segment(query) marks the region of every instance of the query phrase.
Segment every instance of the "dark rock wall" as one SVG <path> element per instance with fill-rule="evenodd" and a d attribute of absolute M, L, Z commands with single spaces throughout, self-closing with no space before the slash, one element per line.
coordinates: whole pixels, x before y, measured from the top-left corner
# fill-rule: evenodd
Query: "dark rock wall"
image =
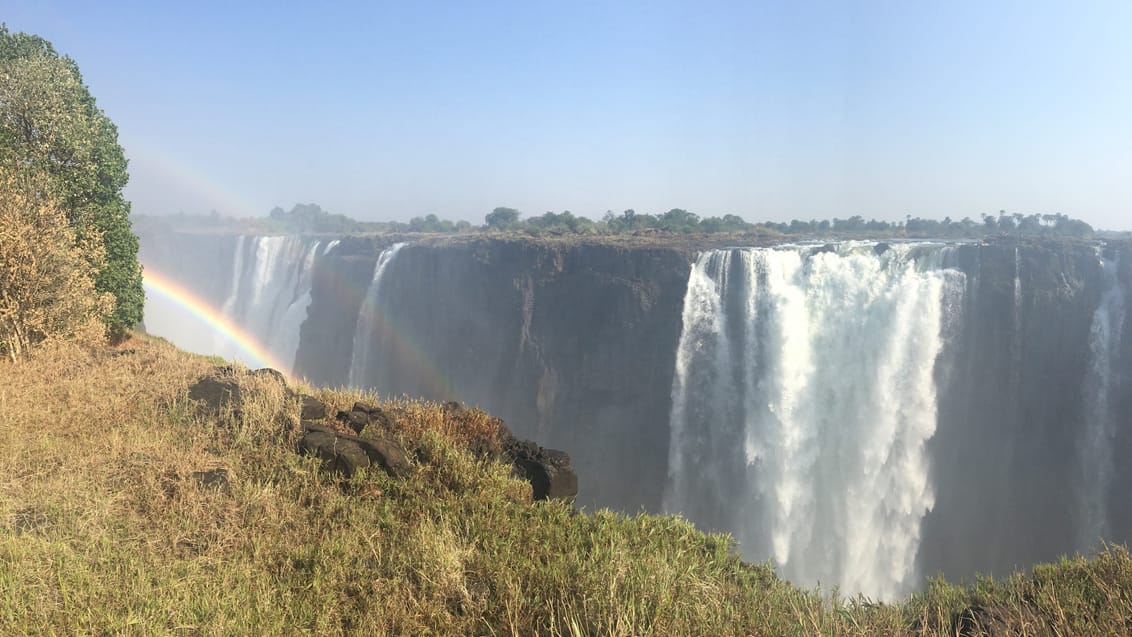
<path fill-rule="evenodd" d="M 475 404 L 504 419 L 520 435 L 570 453 L 581 480 L 579 504 L 612 506 L 630 510 L 658 508 L 666 474 L 671 380 L 683 298 L 691 256 L 675 249 L 623 249 L 606 245 L 560 245 L 528 242 L 477 241 L 440 248 L 407 245 L 385 269 L 381 318 L 371 337 L 375 346 L 366 365 L 366 383 L 387 396 L 409 395 Z M 345 381 L 360 296 L 353 294 L 346 308 L 316 294 L 298 357 L 299 372 L 314 381 L 340 384 Z M 324 278 L 370 280 L 376 254 L 365 265 L 339 260 L 337 273 Z"/>
<path fill-rule="evenodd" d="M 939 364 L 938 429 L 930 445 L 937 504 L 925 519 L 920 558 L 925 574 L 943 572 L 949 576 L 970 577 L 976 572 L 1001 573 L 1059 555 L 1074 547 L 1079 479 L 1078 437 L 1082 429 L 1083 377 L 1088 360 L 1090 326 L 1101 292 L 1100 270 L 1093 247 L 1079 244 L 1020 246 L 1017 258 L 1020 293 L 1015 297 L 1016 254 L 1014 246 L 960 246 L 955 265 L 968 274 L 963 317 L 958 332 L 951 335 Z"/>
<path fill-rule="evenodd" d="M 570 453 L 580 478 L 578 503 L 630 510 L 659 510 L 667 472 L 672 377 L 687 278 L 694 255 L 686 246 L 655 247 L 481 239 L 406 245 L 386 269 L 382 307 L 363 383 L 391 398 L 402 394 L 478 405 L 504 419 L 517 434 Z M 1032 243 L 1014 245 L 964 245 L 956 247 L 950 264 L 968 275 L 960 314 L 937 366 L 939 409 L 938 429 L 929 446 L 937 504 L 924 520 L 920 559 L 922 573 L 968 578 L 977 572 L 1002 573 L 1079 549 L 1083 411 L 1091 323 L 1103 289 L 1098 257 L 1092 245 L 1069 242 Z M 315 266 L 311 306 L 301 332 L 296 371 L 317 384 L 347 384 L 359 309 L 370 284 L 377 255 L 390 243 L 370 238 L 347 238 Z M 143 262 L 158 263 L 165 274 L 192 273 L 183 283 L 220 306 L 230 285 L 234 237 L 178 235 L 142 239 Z M 1132 509 L 1124 495 L 1132 485 L 1132 401 L 1132 320 L 1125 320 L 1112 393 L 1118 428 L 1110 517 L 1113 541 L 1132 541 Z M 1132 243 L 1109 246 L 1108 256 L 1120 255 L 1120 278 L 1132 298 Z M 1020 294 L 1015 291 L 1016 259 Z"/>
<path fill-rule="evenodd" d="M 307 313 L 307 319 L 301 326 L 295 373 L 319 385 L 339 387 L 347 384 L 355 332 L 361 305 L 365 297 L 378 255 L 390 243 L 366 238 L 345 238 L 324 258 L 315 261 L 312 273 L 311 301 Z"/>

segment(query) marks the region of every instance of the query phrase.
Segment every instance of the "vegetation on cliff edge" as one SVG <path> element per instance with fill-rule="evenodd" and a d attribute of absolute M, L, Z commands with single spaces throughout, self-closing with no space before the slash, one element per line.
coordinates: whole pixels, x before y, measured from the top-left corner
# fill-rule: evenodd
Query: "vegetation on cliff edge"
<path fill-rule="evenodd" d="M 727 536 L 703 533 L 678 517 L 575 512 L 564 502 L 530 502 L 530 485 L 511 477 L 503 464 L 476 459 L 439 405 L 401 401 L 387 411 L 397 416 L 390 427 L 414 455 L 411 476 L 399 479 L 365 469 L 346 482 L 321 470 L 316 460 L 294 454 L 299 401 L 273 376 L 238 372 L 242 398 L 238 410 L 209 416 L 188 399 L 188 387 L 218 363 L 138 335 L 117 346 L 84 347 L 68 342 L 47 343 L 26 359 L 0 367 L 0 634 L 299 634 L 598 635 L 973 635 L 977 623 L 991 634 L 1125 635 L 1132 629 L 1132 557 L 1116 546 L 1090 560 L 1072 558 L 1003 580 L 982 580 L 964 589 L 935 580 L 926 591 L 894 605 L 798 588 L 776 578 L 769 566 L 742 563 Z M 317 396 L 337 409 L 377 398 L 343 390 L 318 390 Z"/>
<path fill-rule="evenodd" d="M 83 80 L 75 60 L 58 54 L 49 41 L 38 36 L 11 32 L 0 23 L 0 178 L 4 179 L 3 197 L 29 199 L 31 204 L 58 208 L 65 214 L 74 232 L 75 240 L 71 245 L 86 246 L 92 241 L 101 244 L 98 251 L 87 251 L 97 293 L 112 295 L 112 309 L 102 316 L 110 335 L 119 337 L 142 320 L 144 297 L 141 268 L 137 259 L 138 240 L 131 230 L 130 206 L 121 193 L 128 179 L 126 158 L 118 140 L 116 125 L 101 111 Z M 38 245 L 58 236 L 27 238 Z M 71 246 L 41 246 L 46 251 L 67 249 Z M 14 185 L 24 192 L 12 194 Z"/>

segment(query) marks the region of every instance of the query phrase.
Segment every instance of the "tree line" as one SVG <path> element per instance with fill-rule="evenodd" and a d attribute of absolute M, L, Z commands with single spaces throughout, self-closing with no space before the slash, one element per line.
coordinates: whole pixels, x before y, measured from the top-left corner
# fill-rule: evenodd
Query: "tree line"
<path fill-rule="evenodd" d="M 144 302 L 141 269 L 137 259 L 138 241 L 132 231 L 129 204 L 121 193 L 128 179 L 126 158 L 117 138 L 117 128 L 98 107 L 72 58 L 59 55 L 49 41 L 34 35 L 11 32 L 0 23 L 0 354 L 14 360 L 42 341 L 57 338 L 97 339 L 120 336 L 141 321 Z"/>
<path fill-rule="evenodd" d="M 769 236 L 841 236 L 963 238 L 975 239 L 999 236 L 1043 236 L 1085 238 L 1095 235 L 1089 224 L 1062 214 L 1027 214 L 999 211 L 997 215 L 984 214 L 978 222 L 967 217 L 956 221 L 949 217 L 939 220 L 908 216 L 902 221 L 865 220 L 861 215 L 833 219 L 751 223 L 734 214 L 702 218 L 693 212 L 678 208 L 655 214 L 641 213 L 629 208 L 618 215 L 609 210 L 597 221 L 567 211 L 526 217 L 516 208 L 498 207 L 486 214 L 482 225 L 443 219 L 434 214 L 415 217 L 406 222 L 365 222 L 325 211 L 315 204 L 297 204 L 289 212 L 277 207 L 265 218 L 228 218 L 214 212 L 209 215 L 187 215 L 183 213 L 160 217 L 177 228 L 223 230 L 250 233 L 316 233 L 339 234 L 371 232 L 429 233 L 509 232 L 534 236 L 553 235 L 605 235 L 666 233 L 689 234 L 739 234 Z"/>

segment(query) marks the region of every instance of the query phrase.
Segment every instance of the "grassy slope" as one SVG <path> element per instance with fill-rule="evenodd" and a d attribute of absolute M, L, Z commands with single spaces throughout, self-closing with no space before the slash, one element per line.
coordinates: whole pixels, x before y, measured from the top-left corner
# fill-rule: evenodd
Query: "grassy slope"
<path fill-rule="evenodd" d="M 952 634 L 953 617 L 969 605 L 983 608 L 975 615 L 999 633 L 1038 634 L 1034 628 L 1048 625 L 1064 635 L 1125 635 L 1132 629 L 1132 557 L 1117 547 L 1090 561 L 1071 559 L 1002 581 L 983 580 L 968 590 L 936 582 L 924 593 L 895 606 L 823 597 L 776 580 L 768 567 L 740 563 L 726 537 L 701 533 L 679 518 L 598 513 L 575 515 L 562 503 L 530 503 L 530 486 L 512 479 L 502 465 L 474 460 L 439 408 L 430 404 L 402 403 L 397 425 L 405 444 L 420 451 L 412 478 L 397 481 L 377 472 L 364 473 L 345 486 L 319 470 L 316 461 L 292 454 L 298 405 L 267 377 L 244 377 L 246 399 L 241 420 L 202 417 L 187 401 L 187 387 L 216 362 L 137 336 L 116 348 L 44 350 L 31 361 L 0 365 L 0 634 L 244 634 L 669 635 Z M 228 492 L 202 486 L 193 473 L 226 468 L 232 481 Z M 358 395 L 324 390 L 321 398 L 348 409 Z"/>

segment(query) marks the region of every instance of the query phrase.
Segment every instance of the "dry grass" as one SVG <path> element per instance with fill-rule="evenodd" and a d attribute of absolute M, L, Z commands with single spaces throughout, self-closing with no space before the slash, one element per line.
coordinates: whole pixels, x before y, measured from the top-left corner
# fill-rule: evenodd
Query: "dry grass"
<path fill-rule="evenodd" d="M 245 397 L 239 415 L 203 415 L 186 400 L 189 384 L 213 369 L 215 361 L 183 353 L 158 340 L 136 337 L 116 347 L 90 350 L 62 346 L 41 350 L 30 360 L 0 366 L 0 634 L 182 634 L 709 635 L 951 635 L 961 609 L 991 634 L 1126 635 L 1132 630 L 1132 557 L 1117 547 L 1090 561 L 1076 559 L 1037 568 L 1033 575 L 981 581 L 969 589 L 936 582 L 925 592 L 893 606 L 823 596 L 778 581 L 767 566 L 742 564 L 727 537 L 701 533 L 680 518 L 598 512 L 579 516 L 561 503 L 530 503 L 530 486 L 512 478 L 504 465 L 477 460 L 466 447 L 498 424 L 479 411 L 455 416 L 436 405 L 405 401 L 386 405 L 406 446 L 419 452 L 411 478 L 397 481 L 379 472 L 361 472 L 346 485 L 320 471 L 315 461 L 292 453 L 299 403 L 269 378 L 238 374 Z M 340 391 L 321 391 L 318 396 L 342 410 L 375 397 Z M 228 488 L 205 485 L 200 472 L 225 470 Z"/>

